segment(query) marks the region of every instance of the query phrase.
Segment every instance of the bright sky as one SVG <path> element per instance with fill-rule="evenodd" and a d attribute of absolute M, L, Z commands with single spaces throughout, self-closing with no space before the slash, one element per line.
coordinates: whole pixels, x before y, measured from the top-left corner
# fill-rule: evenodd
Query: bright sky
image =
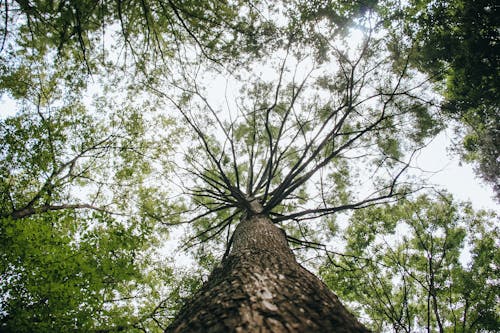
<path fill-rule="evenodd" d="M 490 185 L 483 182 L 480 178 L 476 177 L 471 164 L 464 164 L 460 165 L 459 157 L 449 151 L 451 140 L 450 129 L 439 134 L 421 153 L 417 158 L 414 164 L 427 172 L 428 181 L 441 187 L 452 193 L 455 198 L 462 201 L 471 201 L 475 209 L 491 209 L 499 212 L 499 207 L 495 200 L 493 192 Z"/>

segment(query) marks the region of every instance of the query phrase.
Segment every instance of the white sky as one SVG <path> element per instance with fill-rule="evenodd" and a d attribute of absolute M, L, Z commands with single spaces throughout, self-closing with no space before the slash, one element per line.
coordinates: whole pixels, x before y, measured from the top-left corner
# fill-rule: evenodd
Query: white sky
<path fill-rule="evenodd" d="M 439 134 L 419 155 L 416 159 L 414 165 L 427 172 L 427 178 L 429 182 L 437 185 L 450 192 L 457 200 L 466 201 L 471 201 L 475 209 L 491 209 L 497 211 L 499 207 L 494 198 L 494 194 L 489 184 L 485 184 L 480 178 L 475 175 L 472 165 L 463 163 L 461 166 L 459 157 L 449 151 L 451 143 L 450 129 Z"/>

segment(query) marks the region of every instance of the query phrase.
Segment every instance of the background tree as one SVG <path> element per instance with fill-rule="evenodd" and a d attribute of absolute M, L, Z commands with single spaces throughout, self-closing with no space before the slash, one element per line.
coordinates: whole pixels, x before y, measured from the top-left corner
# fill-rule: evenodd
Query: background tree
<path fill-rule="evenodd" d="M 166 65 L 169 58 L 180 52 L 190 43 L 194 43 L 205 56 L 217 62 L 225 62 L 234 58 L 235 44 L 248 51 L 257 47 L 259 38 L 264 38 L 270 22 L 257 22 L 259 17 L 257 8 L 259 1 L 248 3 L 244 1 L 227 2 L 215 1 L 178 1 L 174 0 L 136 1 L 102 1 L 98 2 L 86 1 L 6 1 L 2 3 L 2 29 L 3 33 L 0 51 L 7 57 L 15 55 L 19 57 L 44 56 L 52 52 L 58 62 L 69 61 L 74 66 L 92 73 L 97 67 L 115 59 L 115 55 L 110 55 L 111 45 L 122 52 L 119 58 L 126 64 L 138 62 L 140 67 L 152 69 L 147 65 L 161 64 Z M 249 30 L 260 33 L 249 38 Z M 128 56 L 132 58 L 132 62 L 127 61 Z M 244 18 L 242 12 L 247 13 Z"/>
<path fill-rule="evenodd" d="M 368 315 L 371 327 L 376 331 L 412 332 L 421 330 L 445 332 L 497 331 L 499 320 L 497 305 L 498 285 L 495 281 L 498 274 L 498 263 L 500 259 L 496 250 L 499 240 L 496 214 L 484 211 L 474 212 L 469 205 L 454 203 L 449 195 L 440 195 L 436 197 L 424 196 L 358 211 L 352 216 L 345 235 L 346 247 L 344 254 L 335 258 L 324 266 L 321 273 L 328 285 L 335 287 L 342 299 L 349 300 L 357 310 Z"/>
<path fill-rule="evenodd" d="M 161 145 L 164 154 L 173 140 L 161 135 L 152 138 L 145 135 L 154 122 L 160 121 L 166 136 L 169 120 L 155 117 L 152 109 L 147 117 L 142 115 L 138 104 L 131 102 L 119 105 L 112 88 L 104 86 L 101 97 L 96 94 L 92 105 L 82 103 L 80 94 L 65 89 L 58 81 L 61 73 L 41 71 L 29 74 L 37 79 L 37 85 L 29 86 L 18 103 L 19 112 L 3 116 L 0 122 L 1 150 L 0 176 L 0 236 L 2 241 L 0 267 L 2 296 L 1 300 L 0 331 L 43 332 L 78 330 L 86 332 L 116 330 L 120 327 L 132 331 L 141 327 L 158 327 L 153 320 L 156 316 L 163 318 L 166 314 L 161 307 L 166 307 L 162 290 L 172 282 L 172 271 L 158 262 L 155 247 L 164 237 L 165 230 L 148 216 L 154 193 L 160 194 L 149 185 L 151 171 L 160 169 L 167 158 L 156 147 Z M 157 204 L 156 212 L 167 206 Z M 153 166 L 152 158 L 159 162 Z"/>
<path fill-rule="evenodd" d="M 391 2 L 380 2 L 379 7 L 382 18 L 394 33 L 393 51 L 396 55 L 409 51 L 413 54 L 411 64 L 428 75 L 441 86 L 439 89 L 444 98 L 442 105 L 443 115 L 458 122 L 456 129 L 461 144 L 454 147 L 465 162 L 474 162 L 478 173 L 483 179 L 492 184 L 495 191 L 499 193 L 499 178 L 500 170 L 498 164 L 500 140 L 498 120 L 500 95 L 498 91 L 499 81 L 499 19 L 498 6 L 495 1 L 410 1 L 402 5 L 396 6 Z"/>

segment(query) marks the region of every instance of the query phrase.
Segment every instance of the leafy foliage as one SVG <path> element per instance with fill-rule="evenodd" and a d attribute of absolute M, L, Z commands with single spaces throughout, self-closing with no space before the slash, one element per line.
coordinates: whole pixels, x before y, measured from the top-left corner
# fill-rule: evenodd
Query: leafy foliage
<path fill-rule="evenodd" d="M 336 183 L 338 192 L 347 185 L 349 169 L 354 167 L 348 156 L 360 154 L 358 161 L 362 161 L 365 156 L 362 151 L 370 151 L 371 156 L 379 158 L 374 162 L 392 167 L 405 165 L 401 160 L 410 144 L 405 139 L 420 141 L 426 136 L 434 134 L 429 128 L 435 126 L 432 122 L 432 104 L 425 101 L 425 81 L 419 88 L 411 87 L 411 73 L 404 72 L 392 76 L 389 70 L 384 83 L 378 81 L 388 64 L 377 59 L 385 50 L 365 51 L 378 47 L 380 40 L 368 36 L 361 45 L 351 50 L 352 54 L 342 54 L 333 44 L 330 55 L 336 61 L 327 65 L 307 63 L 311 58 L 294 59 L 290 54 L 285 57 L 276 73 L 280 80 L 274 83 L 250 76 L 240 90 L 244 95 L 234 109 L 221 110 L 214 107 L 200 89 L 178 84 L 177 88 L 182 92 L 180 103 L 171 99 L 193 129 L 199 140 L 199 147 L 192 151 L 194 155 L 205 154 L 207 163 L 193 156 L 186 159 L 191 171 L 200 181 L 200 202 L 208 202 L 229 206 L 237 206 L 250 197 L 258 198 L 264 205 L 267 212 L 276 208 L 277 220 L 286 220 L 281 215 L 298 208 L 295 203 L 290 206 L 279 206 L 286 200 L 299 203 L 291 193 L 304 193 L 304 201 L 308 201 L 302 185 L 320 170 L 331 175 L 329 181 Z M 346 194 L 334 193 L 332 200 L 342 199 L 337 204 L 348 202 Z M 410 90 L 421 89 L 421 97 L 418 101 Z M 303 72 L 309 64 L 309 71 L 301 77 L 287 74 Z M 414 132 L 406 138 L 397 135 L 398 131 Z M 192 86 L 197 84 L 186 76 L 183 81 Z M 416 122 L 419 126 L 405 127 L 409 122 Z M 221 140 L 209 133 L 219 133 L 223 136 Z M 230 119 L 226 119 L 223 111 L 229 114 Z M 198 189 L 192 193 L 197 195 Z M 213 188 L 206 187 L 207 183 Z"/>
<path fill-rule="evenodd" d="M 493 74 L 495 59 L 487 56 L 495 45 L 483 41 L 495 36 L 493 13 L 460 2 L 450 7 L 434 2 L 410 2 L 403 12 L 391 2 L 369 1 L 147 1 L 5 1 L 1 4 L 0 92 L 16 101 L 16 111 L 0 116 L 0 208 L 1 268 L 0 331 L 163 331 L 179 307 L 179 301 L 200 286 L 200 279 L 231 247 L 233 227 L 248 211 L 267 213 L 286 231 L 290 243 L 330 253 L 325 244 L 339 229 L 334 220 L 341 211 L 357 210 L 348 231 L 348 254 L 337 265 L 354 267 L 363 261 L 383 283 L 376 292 L 390 295 L 394 274 L 401 274 L 404 288 L 393 295 L 394 307 L 408 311 L 399 317 L 397 327 L 406 327 L 426 307 L 403 299 L 412 292 L 425 293 L 440 308 L 420 317 L 448 325 L 450 314 L 461 320 L 459 312 L 467 307 L 467 327 L 491 328 L 498 321 L 491 304 L 495 286 L 465 294 L 468 286 L 487 285 L 492 279 L 491 263 L 497 230 L 480 222 L 454 222 L 454 217 L 485 217 L 438 200 L 434 205 L 426 198 L 375 209 L 369 207 L 398 200 L 421 187 L 406 175 L 416 152 L 442 128 L 432 83 L 447 77 L 446 109 L 475 128 L 465 139 L 469 160 L 484 159 L 491 179 L 497 166 L 491 158 L 495 153 L 496 80 Z M 199 270 L 179 276 L 169 261 L 172 254 L 158 251 L 169 231 L 180 232 L 185 247 L 194 247 Z M 403 219 L 419 236 L 379 259 L 387 262 L 381 266 L 363 259 L 367 250 L 375 257 L 381 255 L 377 240 L 396 231 Z M 395 43 L 390 33 L 395 25 L 383 25 L 377 20 L 399 19 L 402 12 L 406 35 L 415 37 L 415 45 Z M 222 108 L 204 85 L 222 79 L 235 88 Z M 427 261 L 419 252 L 436 253 L 441 263 L 436 269 L 432 288 L 425 278 Z M 457 255 L 468 241 L 473 258 L 470 268 L 461 268 Z M 389 324 L 375 305 L 364 309 L 379 328 Z M 425 223 L 402 214 L 416 205 L 432 219 Z M 345 271 L 334 278 L 332 266 L 324 272 L 329 280 L 352 278 Z M 393 252 L 403 259 L 391 272 L 388 268 Z M 344 289 L 345 298 L 355 300 L 357 291 Z M 412 277 L 400 268 L 412 264 Z M 449 44 L 461 50 L 450 57 Z M 429 250 L 428 240 L 441 245 Z"/>
<path fill-rule="evenodd" d="M 219 61 L 234 55 L 234 43 L 245 43 L 243 38 L 249 29 L 256 30 L 259 26 L 253 26 L 256 15 L 251 11 L 252 6 L 247 7 L 243 1 L 227 2 L 209 1 L 130 1 L 125 1 L 41 1 L 7 1 L 2 9 L 3 34 L 1 51 L 10 51 L 21 52 L 20 55 L 36 54 L 42 56 L 55 50 L 59 60 L 74 59 L 74 64 L 80 63 L 91 72 L 99 62 L 99 56 L 105 56 L 109 51 L 104 44 L 113 41 L 118 43 L 115 47 L 122 49 L 140 62 L 152 60 L 157 61 L 170 56 L 184 47 L 188 41 L 197 44 L 207 57 L 220 57 Z M 246 19 L 239 15 L 243 7 L 250 11 Z"/>
<path fill-rule="evenodd" d="M 132 326 L 129 310 L 120 299 L 142 297 L 139 285 L 148 285 L 150 279 L 142 271 L 146 262 L 141 254 L 145 246 L 144 231 L 133 225 L 126 227 L 115 222 L 108 216 L 97 214 L 93 216 L 75 216 L 74 212 L 43 213 L 35 217 L 18 220 L 2 219 L 2 286 L 2 331 L 34 332 L 71 331 L 76 327 L 80 332 L 115 326 Z M 85 225 L 83 219 L 94 219 L 94 226 Z"/>
<path fill-rule="evenodd" d="M 142 115 L 139 104 L 131 102 L 119 104 L 112 86 L 103 85 L 103 97 L 95 94 L 93 104 L 81 102 L 81 93 L 66 90 L 65 81 L 60 79 L 61 72 L 40 71 L 31 76 L 37 78 L 19 98 L 17 112 L 0 118 L 0 175 L 0 198 L 1 278 L 0 331 L 30 332 L 77 331 L 141 330 L 147 327 L 152 331 L 161 329 L 153 319 L 167 322 L 171 307 L 164 304 L 164 294 L 173 282 L 172 270 L 158 263 L 155 248 L 165 236 L 165 230 L 150 216 L 148 208 L 156 197 L 147 194 L 157 192 L 149 184 L 151 172 L 168 164 L 167 159 L 158 157 L 161 149 L 169 149 L 171 143 L 162 134 L 152 138 L 145 133 L 151 128 L 152 120 L 160 121 L 166 134 L 170 122 L 165 117 L 155 117 L 152 107 L 149 116 Z M 165 209 L 165 204 L 156 207 Z M 157 164 L 150 162 L 154 157 Z"/>
<path fill-rule="evenodd" d="M 442 105 L 443 113 L 451 119 L 458 120 L 460 124 L 457 129 L 462 139 L 462 146 L 457 148 L 464 161 L 477 163 L 477 169 L 482 178 L 491 183 L 498 192 L 500 170 L 498 166 L 499 150 L 498 120 L 500 95 L 498 91 L 499 81 L 499 29 L 500 23 L 497 2 L 489 0 L 477 1 L 409 1 L 407 5 L 400 8 L 389 2 L 386 11 L 392 13 L 387 20 L 387 25 L 393 26 L 395 37 L 394 53 L 403 52 L 409 49 L 412 54 L 412 64 L 430 76 L 434 81 L 443 85 L 442 92 L 445 99 Z M 414 42 L 410 43 L 400 36 L 405 36 Z M 390 18 L 402 23 L 399 27 Z"/>
<path fill-rule="evenodd" d="M 497 305 L 499 288 L 497 279 L 500 258 L 496 249 L 500 240 L 495 214 L 484 211 L 474 212 L 469 205 L 453 203 L 449 196 L 421 196 L 413 200 L 405 200 L 393 205 L 380 206 L 356 212 L 353 216 L 345 234 L 346 248 L 344 255 L 324 266 L 321 273 L 327 283 L 338 292 L 340 297 L 351 302 L 358 311 L 367 315 L 366 321 L 377 331 L 412 332 L 423 328 L 443 332 L 496 331 L 500 320 Z"/>

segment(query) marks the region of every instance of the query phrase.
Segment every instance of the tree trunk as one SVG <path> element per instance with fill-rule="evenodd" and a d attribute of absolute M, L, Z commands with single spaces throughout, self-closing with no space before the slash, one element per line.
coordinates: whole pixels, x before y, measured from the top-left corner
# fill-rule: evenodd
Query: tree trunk
<path fill-rule="evenodd" d="M 293 254 L 288 245 L 284 232 L 273 224 L 267 216 L 260 214 L 255 214 L 241 221 L 234 232 L 233 245 L 229 256 L 222 261 L 221 266 L 215 269 L 201 289 L 185 304 L 172 324 L 167 328 L 166 332 L 201 332 L 206 333 L 227 332 L 369 332 L 341 304 L 336 296 L 314 275 L 297 263 Z"/>

